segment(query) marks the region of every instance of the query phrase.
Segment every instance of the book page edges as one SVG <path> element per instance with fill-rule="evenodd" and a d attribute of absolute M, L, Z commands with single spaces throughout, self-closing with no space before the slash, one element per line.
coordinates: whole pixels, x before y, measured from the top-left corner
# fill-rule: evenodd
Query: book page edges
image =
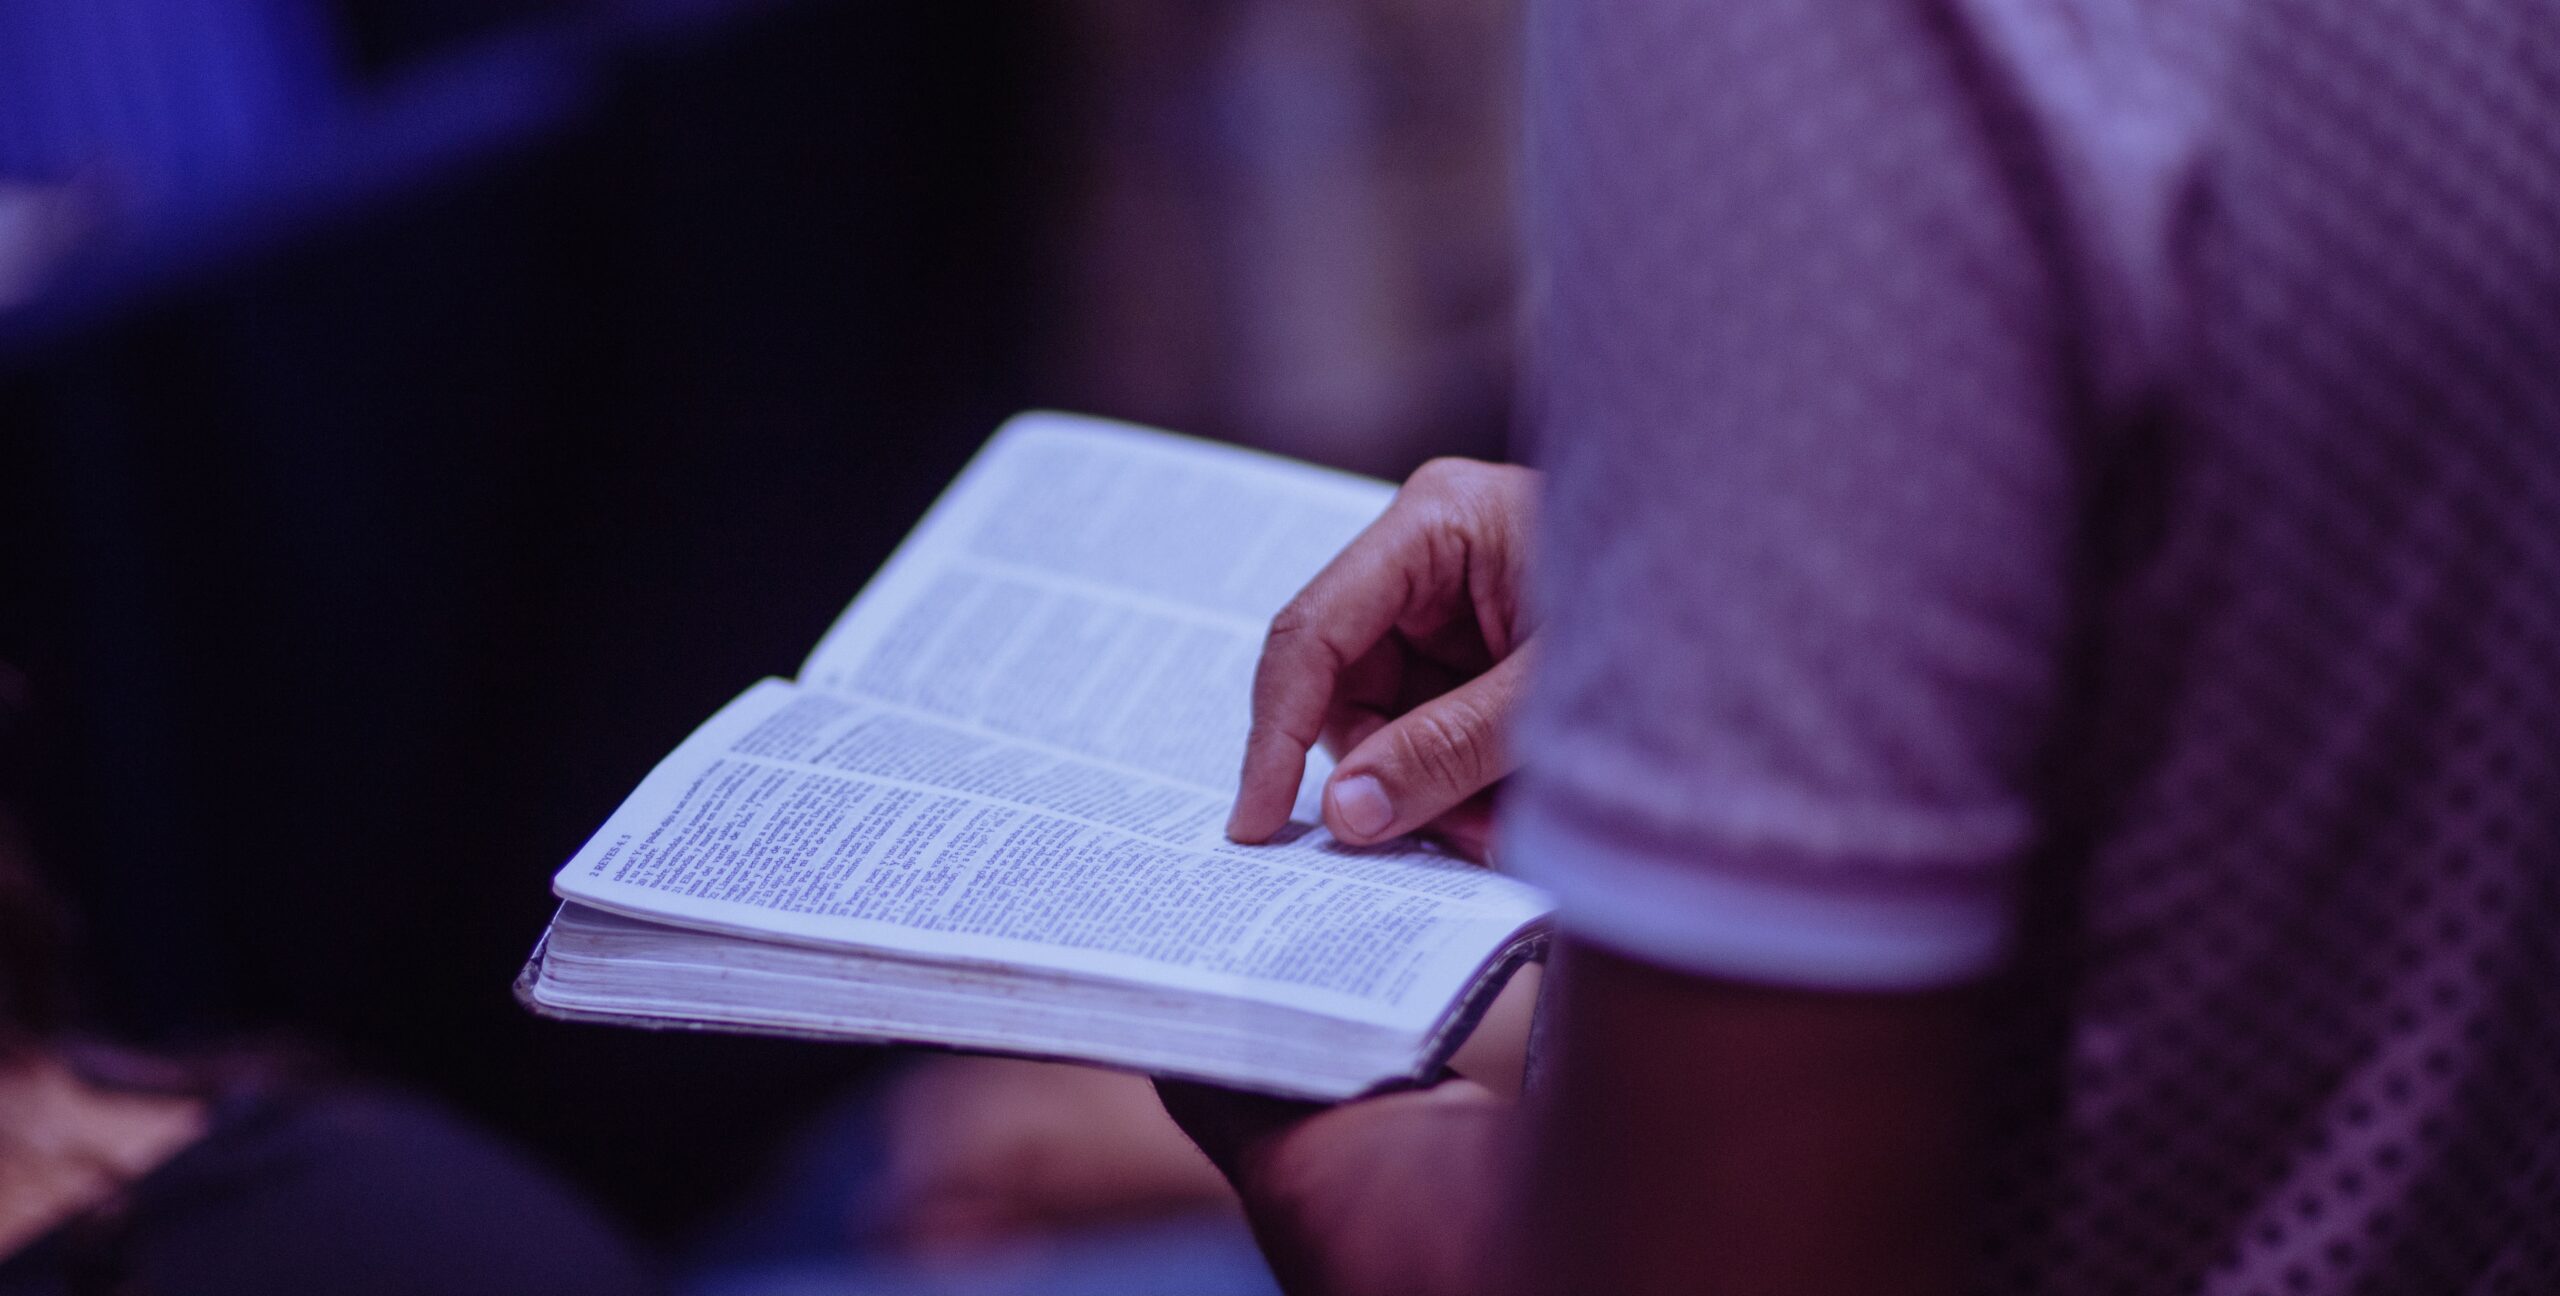
<path fill-rule="evenodd" d="M 1329 1102 L 1342 1101 L 1423 1081 L 1442 1069 L 1479 1023 L 1512 975 L 1526 964 L 1545 961 L 1551 935 L 1550 921 L 1541 917 L 1494 951 L 1463 993 L 1442 1016 L 1406 1074 L 1380 1076 L 1363 1085 L 1339 1090 L 1314 1090 L 1255 1082 L 1252 1078 L 1171 1068 L 1142 1071 L 1065 1053 L 983 1047 L 960 1047 L 895 1035 L 850 1030 L 624 1013 L 566 1007 L 542 1002 L 536 993 L 551 935 L 549 923 L 512 985 L 513 996 L 526 1011 L 553 1020 L 655 1031 L 750 1035 L 820 1042 L 886 1046 L 942 1053 L 1008 1057 L 1085 1066 L 1254 1090 L 1283 1098 Z"/>
<path fill-rule="evenodd" d="M 1468 1039 L 1515 973 L 1530 963 L 1545 963 L 1552 938 L 1551 917 L 1540 917 L 1495 950 L 1433 1030 L 1406 1081 L 1422 1081 L 1439 1071 Z M 1372 1089 L 1393 1087 L 1398 1081 L 1391 1079 Z"/>

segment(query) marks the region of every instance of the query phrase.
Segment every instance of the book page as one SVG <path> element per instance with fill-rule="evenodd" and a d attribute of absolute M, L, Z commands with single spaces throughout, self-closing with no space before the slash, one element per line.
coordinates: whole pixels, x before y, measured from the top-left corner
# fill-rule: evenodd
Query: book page
<path fill-rule="evenodd" d="M 1270 617 L 1392 500 L 1390 485 L 1247 451 L 1075 416 L 1031 413 L 1009 422 L 970 465 L 802 666 L 802 685 L 896 705 L 982 731 L 1035 741 L 1147 775 L 1231 797 L 1241 760 L 1253 668 Z"/>
<path fill-rule="evenodd" d="M 1168 779 L 1135 779 L 1086 758 L 952 725 L 897 707 L 767 680 L 731 703 L 662 762 L 554 881 L 560 895 L 608 910 L 713 930 L 1048 969 L 1205 991 L 1386 1025 L 1425 1025 L 1463 988 L 1486 954 L 1546 908 L 1534 890 L 1462 862 L 1419 852 L 1365 852 L 1303 840 L 1272 848 L 1204 847 L 1224 798 Z"/>

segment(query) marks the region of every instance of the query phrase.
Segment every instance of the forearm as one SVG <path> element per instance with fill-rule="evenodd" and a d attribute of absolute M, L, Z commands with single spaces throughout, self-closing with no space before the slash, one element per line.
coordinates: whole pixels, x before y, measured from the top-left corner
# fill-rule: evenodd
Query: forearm
<path fill-rule="evenodd" d="M 1731 984 L 1674 974 L 1568 941 L 1552 979 L 1561 1049 L 1542 1063 L 1549 1081 L 1536 1099 L 1539 1147 L 1529 1169 L 1525 1223 L 1536 1242 L 1539 1291 L 1922 1294 L 1960 1290 L 1970 1252 L 1972 995 L 1964 990 L 1917 994 L 1827 994 Z"/>
<path fill-rule="evenodd" d="M 1276 1276 L 1293 1296 L 1436 1296 L 1440 1293 L 1499 1296 L 1519 1269 L 1503 1240 L 1516 1234 L 1504 1225 L 1518 1179 L 1515 1169 L 1525 1145 L 1515 1106 L 1468 1080 L 1451 1080 L 1433 1088 L 1320 1109 L 1165 1084 L 1166 1105 L 1229 1175 Z"/>
<path fill-rule="evenodd" d="M 1293 1296 L 1455 1292 L 1725 1292 L 1934 1296 L 1963 1289 L 1971 1252 L 1973 993 L 1963 990 L 1897 994 L 1818 993 L 1734 984 L 1680 975 L 1567 941 L 1548 982 L 1555 1028 L 1542 1032 L 1541 1084 L 1518 1106 L 1467 1082 L 1320 1110 L 1232 1096 L 1193 1108 L 1184 1122 L 1227 1167 L 1276 1272 Z"/>

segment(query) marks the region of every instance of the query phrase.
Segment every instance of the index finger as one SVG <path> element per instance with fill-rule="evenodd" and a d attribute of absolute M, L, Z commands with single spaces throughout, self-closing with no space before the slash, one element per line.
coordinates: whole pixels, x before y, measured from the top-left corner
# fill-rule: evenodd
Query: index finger
<path fill-rule="evenodd" d="M 1402 616 L 1428 566 L 1423 524 L 1402 496 L 1340 553 L 1272 620 L 1255 670 L 1251 714 L 1237 799 L 1226 831 L 1232 841 L 1264 841 L 1287 822 L 1304 772 L 1306 752 L 1320 737 L 1328 710 L 1347 667 L 1379 642 Z"/>

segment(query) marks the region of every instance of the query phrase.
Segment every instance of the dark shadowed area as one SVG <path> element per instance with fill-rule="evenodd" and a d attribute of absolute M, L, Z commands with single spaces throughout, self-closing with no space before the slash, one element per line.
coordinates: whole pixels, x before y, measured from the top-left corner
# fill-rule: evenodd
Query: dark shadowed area
<path fill-rule="evenodd" d="M 107 211 L 34 302 L 0 319 L 4 643 L 40 692 L 39 839 L 84 923 L 97 1019 L 154 1041 L 285 1027 L 479 1111 L 651 1225 L 698 1211 L 810 1100 L 868 1064 L 866 1056 L 768 1042 L 566 1030 L 525 1017 L 503 991 L 550 906 L 544 880 L 654 759 L 737 686 L 795 662 L 993 423 L 1022 403 L 1033 158 L 1031 16 L 1013 7 L 778 5 L 609 20 L 478 6 L 357 7 L 354 75 L 256 157 Z"/>
<path fill-rule="evenodd" d="M 231 1160 L 331 1147 L 364 1201 L 432 1147 L 512 1183 L 494 1135 L 680 1266 L 834 1248 L 870 1230 L 938 1264 L 1067 1225 L 1136 1219 L 1087 1279 L 1184 1272 L 1203 1291 L 1267 1286 L 1222 1185 L 1128 1076 L 914 1062 L 884 1050 L 561 1026 L 523 1013 L 506 991 L 552 907 L 547 880 L 662 753 L 754 678 L 787 674 L 991 429 L 1036 404 L 1146 420 L 1393 477 L 1433 454 L 1501 450 L 1511 371 L 1512 14 L 1505 5 L 864 4 L 835 0 L 115 0 L 0 11 L 0 659 L 22 849 L 0 879 L 9 962 L 0 1020 L 44 1057 L 58 1028 L 151 1058 L 299 1059 L 450 1111 L 350 1155 L 345 1131 L 412 1102 L 363 1096 L 262 1127 L 222 1094 L 228 1065 L 148 1072 L 160 1107 L 108 1120 L 184 1133 L 201 1116 Z M 70 1052 L 98 1092 L 121 1092 L 129 1055 Z M 519 1235 L 571 1205 L 496 1190 Z M 1209 1232 L 1146 1233 L 1147 1220 L 1207 1209 Z M 1032 1184 L 1014 1168 L 1034 1152 L 1077 1173 Z M 858 1183 L 885 1165 L 901 1195 L 875 1202 Z"/>

